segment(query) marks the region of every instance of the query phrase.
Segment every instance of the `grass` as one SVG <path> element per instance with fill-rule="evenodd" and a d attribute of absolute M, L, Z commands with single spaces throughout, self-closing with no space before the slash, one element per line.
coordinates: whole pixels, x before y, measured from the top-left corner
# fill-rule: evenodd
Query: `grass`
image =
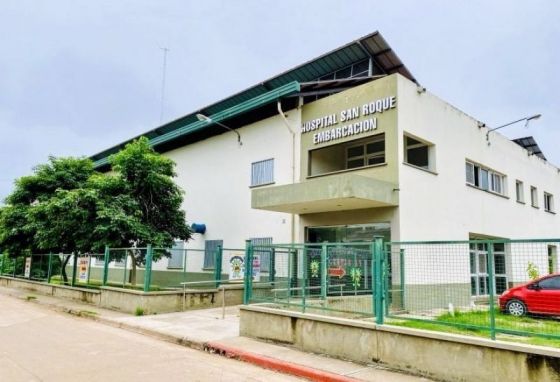
<path fill-rule="evenodd" d="M 522 317 L 516 317 L 496 311 L 495 319 L 497 332 L 497 339 L 507 341 L 512 341 L 544 346 L 560 347 L 560 321 L 547 318 L 530 317 L 526 316 Z M 453 315 L 449 313 L 442 314 L 433 319 L 414 319 L 410 320 L 400 319 L 392 319 L 387 321 L 387 324 L 427 330 L 442 331 L 455 334 L 470 335 L 487 338 L 490 337 L 490 311 L 470 311 L 468 312 L 457 312 Z M 499 331 L 509 331 L 520 332 L 520 334 L 510 333 L 500 333 Z M 557 338 L 542 337 L 544 336 L 553 336 Z"/>
<path fill-rule="evenodd" d="M 143 316 L 144 314 L 144 309 L 141 307 L 136 307 L 135 312 L 135 316 Z"/>

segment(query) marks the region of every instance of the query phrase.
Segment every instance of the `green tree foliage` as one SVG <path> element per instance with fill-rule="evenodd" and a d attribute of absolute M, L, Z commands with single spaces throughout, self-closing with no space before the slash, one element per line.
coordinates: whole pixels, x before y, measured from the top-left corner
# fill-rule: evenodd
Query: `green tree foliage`
<path fill-rule="evenodd" d="M 62 222 L 69 219 L 64 215 L 48 213 L 47 207 L 52 204 L 54 200 L 59 200 L 61 194 L 86 187 L 88 180 L 94 172 L 92 163 L 89 159 L 77 158 L 58 158 L 50 157 L 48 162 L 34 168 L 32 175 L 22 177 L 16 180 L 14 190 L 6 199 L 7 206 L 0 210 L 0 247 L 14 257 L 35 252 L 75 253 L 84 252 L 88 248 L 77 235 L 76 227 L 82 227 L 83 221 L 74 221 L 58 230 L 57 236 L 45 236 L 56 227 L 61 226 Z M 63 275 L 66 281 L 65 267 L 70 257 L 66 254 L 63 258 Z"/>
<path fill-rule="evenodd" d="M 141 138 L 129 144 L 120 152 L 110 157 L 112 172 L 104 174 L 95 172 L 91 160 L 83 158 L 49 158 L 49 162 L 36 167 L 33 174 L 16 180 L 14 192 L 6 198 L 7 205 L 0 210 L 0 247 L 12 256 L 35 252 L 72 253 L 101 252 L 106 244 L 111 247 L 143 247 L 148 244 L 165 248 L 171 247 L 174 239 L 189 240 L 191 233 L 182 210 L 183 192 L 174 182 L 174 162 L 158 154 L 150 147 L 148 139 Z M 145 251 L 131 250 L 128 254 L 133 260 L 133 268 L 130 281 L 136 283 L 136 266 L 145 263 Z M 156 250 L 154 259 L 164 256 L 170 256 L 168 252 Z"/>

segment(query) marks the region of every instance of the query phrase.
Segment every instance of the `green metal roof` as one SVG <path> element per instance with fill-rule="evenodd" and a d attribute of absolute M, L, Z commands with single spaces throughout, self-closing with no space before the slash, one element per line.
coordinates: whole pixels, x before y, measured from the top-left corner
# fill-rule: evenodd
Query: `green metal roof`
<path fill-rule="evenodd" d="M 416 80 L 386 42 L 379 32 L 374 32 L 323 55 L 229 97 L 184 116 L 147 132 L 141 135 L 150 139 L 151 146 L 156 146 L 183 137 L 213 125 L 204 121 L 200 121 L 196 118 L 196 114 L 201 113 L 218 122 L 253 110 L 299 91 L 299 83 L 313 81 L 320 77 L 351 65 L 365 59 L 371 58 L 374 65 L 374 74 L 391 74 L 397 72 L 415 82 Z M 108 165 L 108 156 L 115 153 L 136 137 L 91 156 L 96 168 Z"/>

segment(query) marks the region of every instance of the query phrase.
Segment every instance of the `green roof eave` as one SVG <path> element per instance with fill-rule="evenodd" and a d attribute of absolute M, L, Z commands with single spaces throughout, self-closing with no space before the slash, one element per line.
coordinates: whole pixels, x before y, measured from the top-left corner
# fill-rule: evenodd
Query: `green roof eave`
<path fill-rule="evenodd" d="M 275 89 L 269 91 L 208 116 L 214 122 L 220 122 L 268 104 L 286 96 L 300 91 L 300 83 L 296 81 L 292 81 Z M 214 123 L 203 121 L 196 121 L 187 125 L 174 130 L 168 133 L 150 139 L 150 145 L 153 147 L 169 142 L 183 136 L 188 135 L 208 127 Z M 98 168 L 109 164 L 109 155 L 94 162 L 94 168 Z"/>

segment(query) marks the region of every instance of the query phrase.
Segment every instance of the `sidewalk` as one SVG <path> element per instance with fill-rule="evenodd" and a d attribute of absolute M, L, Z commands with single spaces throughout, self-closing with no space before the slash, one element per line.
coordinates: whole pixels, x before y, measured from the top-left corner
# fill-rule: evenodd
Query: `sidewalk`
<path fill-rule="evenodd" d="M 145 316 L 136 316 L 100 308 L 93 305 L 41 295 L 25 290 L 0 287 L 0 296 L 11 296 L 16 298 L 25 299 L 52 309 L 95 320 L 103 323 L 200 350 L 204 350 L 255 364 L 264 367 L 316 381 L 364 381 L 413 382 L 428 381 L 428 379 L 394 372 L 377 365 L 363 365 L 300 351 L 287 346 L 277 345 L 239 336 L 239 311 L 237 307 L 228 307 L 224 318 L 222 318 L 222 309 L 218 308 Z"/>

